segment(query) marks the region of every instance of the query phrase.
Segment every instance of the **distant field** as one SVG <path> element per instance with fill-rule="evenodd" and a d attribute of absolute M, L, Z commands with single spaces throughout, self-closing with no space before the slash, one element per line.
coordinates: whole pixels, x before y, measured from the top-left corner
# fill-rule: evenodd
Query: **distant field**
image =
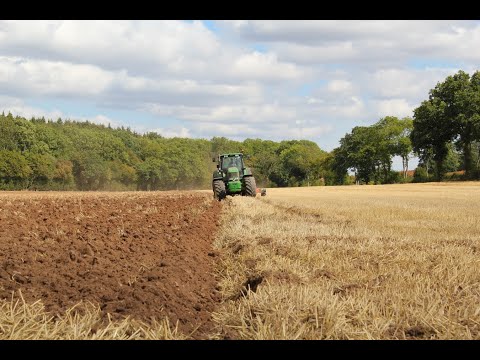
<path fill-rule="evenodd" d="M 224 251 L 223 261 L 217 268 L 225 303 L 213 314 L 218 325 L 217 338 L 270 339 L 480 339 L 480 182 L 419 184 L 268 189 L 266 197 L 253 199 L 237 197 L 229 200 L 224 208 L 223 226 L 215 245 Z"/>

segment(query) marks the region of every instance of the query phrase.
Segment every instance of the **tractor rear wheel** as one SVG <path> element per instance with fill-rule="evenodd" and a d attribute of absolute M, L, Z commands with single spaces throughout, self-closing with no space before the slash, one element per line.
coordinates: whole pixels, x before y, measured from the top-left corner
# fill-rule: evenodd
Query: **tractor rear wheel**
<path fill-rule="evenodd" d="M 245 184 L 245 195 L 255 197 L 256 195 L 256 184 L 255 179 L 253 176 L 249 176 L 244 178 Z"/>
<path fill-rule="evenodd" d="M 214 198 L 220 201 L 226 197 L 225 183 L 221 180 L 214 180 L 213 183 Z"/>

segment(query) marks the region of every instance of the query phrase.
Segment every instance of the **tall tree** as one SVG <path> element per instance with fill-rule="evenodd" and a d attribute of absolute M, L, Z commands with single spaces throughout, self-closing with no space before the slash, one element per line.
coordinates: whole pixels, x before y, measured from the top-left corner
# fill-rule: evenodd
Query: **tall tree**
<path fill-rule="evenodd" d="M 474 171 L 478 169 L 474 160 L 472 144 L 476 141 L 480 141 L 480 72 L 478 71 L 471 76 L 469 83 L 467 74 L 456 75 L 458 79 L 450 80 L 460 82 L 458 89 L 455 93 L 454 100 L 454 113 L 459 136 L 457 144 L 462 150 L 464 159 L 464 164 L 467 177 L 472 177 Z"/>
<path fill-rule="evenodd" d="M 409 157 L 412 151 L 412 146 L 410 136 L 410 134 L 413 128 L 413 120 L 408 117 L 402 119 L 392 116 L 388 116 L 380 120 L 374 125 L 379 128 L 380 136 L 384 149 L 382 149 L 383 157 L 391 159 L 392 156 L 399 156 L 402 158 L 403 176 L 406 177 L 408 166 Z"/>
<path fill-rule="evenodd" d="M 288 181 L 289 185 L 318 185 L 321 177 L 321 172 L 322 160 L 327 154 L 319 148 L 317 144 L 311 141 L 303 140 L 293 142 L 280 153 L 280 161 L 284 169 L 284 173 Z"/>
<path fill-rule="evenodd" d="M 412 132 L 412 142 L 417 153 L 421 153 L 429 150 L 433 152 L 434 158 L 437 163 L 437 178 L 441 178 L 442 172 L 442 165 L 448 152 L 446 146 L 447 142 L 454 141 L 462 151 L 467 178 L 471 176 L 475 169 L 475 164 L 472 151 L 472 142 L 479 140 L 480 128 L 480 75 L 478 71 L 471 77 L 465 72 L 461 70 L 454 75 L 447 77 L 444 81 L 437 84 L 434 89 L 430 90 L 429 100 L 423 102 L 415 111 L 414 128 Z"/>
<path fill-rule="evenodd" d="M 340 147 L 336 152 L 337 155 L 342 155 L 344 161 L 343 166 L 354 172 L 357 180 L 367 183 L 374 181 L 377 169 L 381 165 L 381 160 L 379 156 L 378 146 L 380 140 L 377 128 L 373 127 L 357 126 L 352 129 L 351 133 L 345 135 L 340 141 Z"/>
<path fill-rule="evenodd" d="M 5 150 L 0 150 L 0 187 L 10 189 L 24 189 L 28 187 L 29 178 L 32 174 L 32 170 L 24 156 L 19 151 Z"/>
<path fill-rule="evenodd" d="M 432 91 L 432 97 L 437 98 L 445 103 L 444 114 L 451 127 L 456 132 L 453 136 L 457 138 L 457 143 L 463 151 L 464 160 L 467 174 L 472 171 L 471 150 L 471 142 L 473 141 L 474 131 L 472 120 L 472 99 L 475 95 L 475 92 L 470 85 L 470 76 L 465 72 L 461 70 L 457 74 L 447 77 L 444 82 L 438 84 Z"/>
<path fill-rule="evenodd" d="M 426 158 L 428 154 L 432 154 L 432 158 L 436 163 L 436 176 L 437 180 L 441 180 L 444 171 L 443 164 L 448 153 L 447 143 L 451 141 L 455 134 L 455 129 L 452 127 L 445 110 L 447 106 L 446 102 L 432 95 L 429 100 L 423 101 L 421 105 L 414 110 L 413 129 L 411 133 L 411 138 L 413 149 L 420 157 Z"/>

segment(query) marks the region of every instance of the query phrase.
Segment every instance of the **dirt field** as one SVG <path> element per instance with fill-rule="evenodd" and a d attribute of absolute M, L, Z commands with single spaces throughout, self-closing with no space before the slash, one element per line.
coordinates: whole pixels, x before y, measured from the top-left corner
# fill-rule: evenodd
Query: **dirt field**
<path fill-rule="evenodd" d="M 36 193 L 2 192 L 0 196 L 0 299 L 9 299 L 20 290 L 26 302 L 31 303 L 40 299 L 48 312 L 60 315 L 67 309 L 81 301 L 99 304 L 103 314 L 110 313 L 114 320 L 128 316 L 148 322 L 154 317 L 158 319 L 166 316 L 174 326 L 177 321 L 180 332 L 199 338 L 211 328 L 211 313 L 219 300 L 213 275 L 213 265 L 216 255 L 211 246 L 217 226 L 220 204 L 211 199 L 211 194 L 187 192 L 108 193 Z"/>

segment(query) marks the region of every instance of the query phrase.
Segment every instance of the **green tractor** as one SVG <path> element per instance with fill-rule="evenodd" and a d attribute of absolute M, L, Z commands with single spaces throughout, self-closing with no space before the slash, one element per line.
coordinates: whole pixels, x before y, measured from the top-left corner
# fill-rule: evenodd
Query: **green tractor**
<path fill-rule="evenodd" d="M 214 198 L 220 201 L 228 195 L 234 196 L 235 195 L 250 196 L 255 197 L 257 192 L 255 179 L 250 169 L 244 165 L 242 153 L 231 153 L 227 154 L 222 154 L 218 156 L 218 159 L 214 157 L 212 162 L 217 162 L 217 170 L 213 172 L 213 178 L 212 185 L 214 194 Z"/>

